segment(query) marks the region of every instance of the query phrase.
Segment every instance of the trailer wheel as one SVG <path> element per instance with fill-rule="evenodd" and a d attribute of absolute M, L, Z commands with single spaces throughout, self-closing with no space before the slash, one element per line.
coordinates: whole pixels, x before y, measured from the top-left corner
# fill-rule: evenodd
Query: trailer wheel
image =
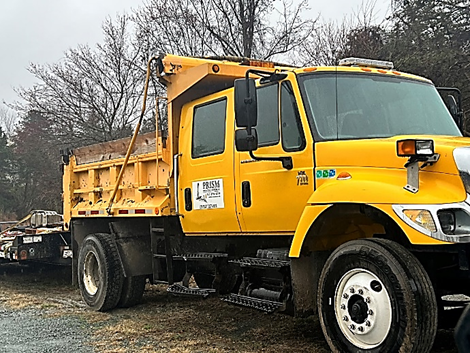
<path fill-rule="evenodd" d="M 102 233 L 88 235 L 83 242 L 79 252 L 78 263 L 78 281 L 82 297 L 86 304 L 93 309 L 99 311 L 105 311 L 115 308 L 120 298 L 123 284 L 123 273 L 119 257 L 118 250 L 110 234 Z"/>
<path fill-rule="evenodd" d="M 335 352 L 429 352 L 432 347 L 437 328 L 437 304 L 431 281 L 420 262 L 408 251 L 397 243 L 381 239 L 371 239 L 369 240 L 357 240 L 346 243 L 337 248 L 329 257 L 320 276 L 318 292 L 318 305 L 320 321 L 323 332 L 330 347 Z"/>
<path fill-rule="evenodd" d="M 146 280 L 147 276 L 144 275 L 140 276 L 125 277 L 123 280 L 123 283 L 121 295 L 120 299 L 117 305 L 119 307 L 126 308 L 131 307 L 138 304 L 142 299 L 145 287 Z"/>

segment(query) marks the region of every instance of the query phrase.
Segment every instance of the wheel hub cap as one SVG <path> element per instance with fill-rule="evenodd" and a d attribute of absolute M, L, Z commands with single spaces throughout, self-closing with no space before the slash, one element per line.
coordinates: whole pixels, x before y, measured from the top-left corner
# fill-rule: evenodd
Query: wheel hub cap
<path fill-rule="evenodd" d="M 99 265 L 96 256 L 93 252 L 89 252 L 86 256 L 84 261 L 83 268 L 83 283 L 86 290 L 90 295 L 95 295 L 98 290 L 100 282 L 99 277 Z"/>
<path fill-rule="evenodd" d="M 342 277 L 337 286 L 335 296 L 335 313 L 338 324 L 342 332 L 349 341 L 356 346 L 363 349 L 370 349 L 378 346 L 384 341 L 390 330 L 392 318 L 392 312 L 389 294 L 377 276 L 368 270 L 362 269 L 355 269 L 348 272 Z"/>

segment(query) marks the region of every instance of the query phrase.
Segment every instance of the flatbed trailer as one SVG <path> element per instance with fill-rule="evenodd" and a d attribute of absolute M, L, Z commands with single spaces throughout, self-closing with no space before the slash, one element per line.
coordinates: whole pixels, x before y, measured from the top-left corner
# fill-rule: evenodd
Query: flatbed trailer
<path fill-rule="evenodd" d="M 72 262 L 71 237 L 70 232 L 63 229 L 62 220 L 62 216 L 52 211 L 32 211 L 28 216 L 18 222 L 10 222 L 9 227 L 0 233 L 0 260 L 7 262 L 19 262 L 20 264 L 39 263 L 58 265 L 71 266 Z M 28 220 L 30 224 L 24 225 Z"/>

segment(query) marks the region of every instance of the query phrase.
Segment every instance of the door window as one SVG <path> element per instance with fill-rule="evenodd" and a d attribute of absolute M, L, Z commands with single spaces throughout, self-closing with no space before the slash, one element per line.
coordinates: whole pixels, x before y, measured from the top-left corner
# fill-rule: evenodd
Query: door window
<path fill-rule="evenodd" d="M 195 107 L 194 111 L 193 126 L 192 157 L 195 158 L 223 153 L 225 145 L 226 108 L 226 99 L 221 100 Z"/>
<path fill-rule="evenodd" d="M 284 81 L 281 86 L 281 120 L 282 140 L 282 144 L 285 151 L 294 151 L 303 149 L 305 145 L 305 141 L 303 133 L 299 114 L 294 94 L 290 82 Z"/>
<path fill-rule="evenodd" d="M 257 89 L 258 115 L 258 120 L 256 128 L 258 135 L 258 142 L 259 146 L 263 146 L 276 145 L 280 139 L 278 111 L 278 84 L 273 84 L 268 86 L 264 86 Z"/>

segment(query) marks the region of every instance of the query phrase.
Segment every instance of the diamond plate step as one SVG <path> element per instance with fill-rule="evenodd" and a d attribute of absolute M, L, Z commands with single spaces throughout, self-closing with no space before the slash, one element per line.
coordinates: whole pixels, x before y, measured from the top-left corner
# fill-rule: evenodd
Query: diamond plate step
<path fill-rule="evenodd" d="M 211 260 L 215 258 L 227 258 L 229 254 L 223 253 L 206 253 L 203 252 L 199 253 L 190 253 L 179 255 L 177 255 L 173 256 L 173 259 L 178 260 L 182 260 L 186 261 L 191 260 Z"/>
<path fill-rule="evenodd" d="M 290 261 L 278 260 L 274 259 L 256 258 L 248 257 L 244 257 L 244 258 L 237 260 L 232 260 L 228 262 L 240 264 L 239 265 L 242 267 L 246 267 L 267 268 L 265 267 L 272 268 L 277 268 L 286 267 L 290 266 Z"/>
<path fill-rule="evenodd" d="M 167 292 L 171 293 L 175 295 L 192 296 L 197 296 L 201 297 L 206 298 L 211 294 L 215 293 L 216 291 L 215 289 L 197 288 L 189 288 L 177 283 L 174 284 L 168 287 Z"/>
<path fill-rule="evenodd" d="M 223 301 L 234 304 L 252 308 L 269 313 L 273 312 L 280 308 L 284 303 L 261 299 L 240 295 L 235 294 L 231 294 L 220 299 Z"/>

